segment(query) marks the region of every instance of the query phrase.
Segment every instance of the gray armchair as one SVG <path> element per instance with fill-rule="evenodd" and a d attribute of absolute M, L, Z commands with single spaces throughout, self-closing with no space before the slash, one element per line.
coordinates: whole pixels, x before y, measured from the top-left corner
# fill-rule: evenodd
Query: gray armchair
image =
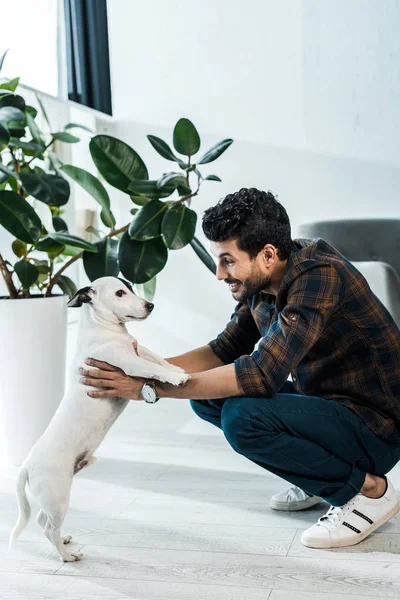
<path fill-rule="evenodd" d="M 296 237 L 305 238 L 320 237 L 333 246 L 355 265 L 358 270 L 363 274 L 375 294 L 387 308 L 400 328 L 400 219 L 354 219 L 350 220 L 323 221 L 300 225 Z"/>

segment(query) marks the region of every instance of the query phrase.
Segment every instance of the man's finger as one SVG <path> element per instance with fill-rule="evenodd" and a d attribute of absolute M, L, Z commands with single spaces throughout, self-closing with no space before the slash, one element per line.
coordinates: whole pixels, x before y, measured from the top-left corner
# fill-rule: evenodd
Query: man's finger
<path fill-rule="evenodd" d="M 79 373 L 84 376 L 97 379 L 101 379 L 101 378 L 110 380 L 114 379 L 113 374 L 115 372 L 111 371 L 103 370 L 99 369 L 91 370 L 86 370 L 82 368 L 79 368 Z"/>
<path fill-rule="evenodd" d="M 106 397 L 119 397 L 117 390 L 113 389 L 109 389 L 111 390 L 99 391 L 95 390 L 87 392 L 87 394 L 91 397 L 101 398 Z"/>
<path fill-rule="evenodd" d="M 91 385 L 95 387 L 105 387 L 110 386 L 110 380 L 106 379 L 96 379 L 89 377 L 81 377 L 80 382 L 86 385 Z M 108 387 L 107 389 L 113 389 L 109 387 Z"/>
<path fill-rule="evenodd" d="M 121 370 L 117 367 L 109 364 L 109 363 L 101 361 L 91 358 L 87 358 L 84 363 L 97 368 L 109 371 L 118 371 Z"/>

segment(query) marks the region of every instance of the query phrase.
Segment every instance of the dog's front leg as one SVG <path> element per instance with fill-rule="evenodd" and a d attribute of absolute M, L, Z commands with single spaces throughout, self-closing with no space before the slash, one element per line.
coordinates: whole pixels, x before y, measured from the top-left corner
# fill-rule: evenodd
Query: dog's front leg
<path fill-rule="evenodd" d="M 170 363 L 147 348 L 141 345 L 137 345 L 138 356 L 146 360 L 151 362 L 162 366 L 175 372 L 184 373 L 185 371 L 179 367 Z"/>
<path fill-rule="evenodd" d="M 177 372 L 169 368 L 170 366 L 167 362 L 168 368 L 144 359 L 137 355 L 132 348 L 132 352 L 127 352 L 126 347 L 114 347 L 106 346 L 97 350 L 91 358 L 107 362 L 120 368 L 128 375 L 134 377 L 140 377 L 148 379 L 155 379 L 165 383 L 171 383 L 172 385 L 181 386 L 189 380 L 191 376 L 182 371 Z"/>

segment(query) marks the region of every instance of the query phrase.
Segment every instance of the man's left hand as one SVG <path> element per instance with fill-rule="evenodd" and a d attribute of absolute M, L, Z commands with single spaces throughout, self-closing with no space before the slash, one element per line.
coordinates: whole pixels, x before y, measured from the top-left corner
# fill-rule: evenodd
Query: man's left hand
<path fill-rule="evenodd" d="M 79 370 L 81 377 L 80 382 L 88 386 L 101 387 L 106 388 L 103 390 L 94 390 L 88 391 L 88 395 L 95 398 L 112 397 L 118 397 L 133 400 L 143 400 L 141 393 L 142 387 L 149 380 L 138 377 L 132 377 L 127 375 L 119 368 L 106 362 L 99 361 L 94 359 L 86 359 L 85 363 L 97 369 L 93 370 L 87 370 L 82 368 Z"/>

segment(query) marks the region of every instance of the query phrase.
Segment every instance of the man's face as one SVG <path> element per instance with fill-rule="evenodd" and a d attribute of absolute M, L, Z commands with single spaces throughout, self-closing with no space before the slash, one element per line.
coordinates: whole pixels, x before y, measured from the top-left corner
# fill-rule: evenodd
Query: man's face
<path fill-rule="evenodd" d="M 218 280 L 224 280 L 228 285 L 234 299 L 239 302 L 244 301 L 262 290 L 268 291 L 272 280 L 275 259 L 272 255 L 276 254 L 276 249 L 272 246 L 268 245 L 252 260 L 247 253 L 238 249 L 236 240 L 228 240 L 223 242 L 211 242 L 210 248 L 212 253 L 217 259 L 217 271 L 216 275 Z"/>

